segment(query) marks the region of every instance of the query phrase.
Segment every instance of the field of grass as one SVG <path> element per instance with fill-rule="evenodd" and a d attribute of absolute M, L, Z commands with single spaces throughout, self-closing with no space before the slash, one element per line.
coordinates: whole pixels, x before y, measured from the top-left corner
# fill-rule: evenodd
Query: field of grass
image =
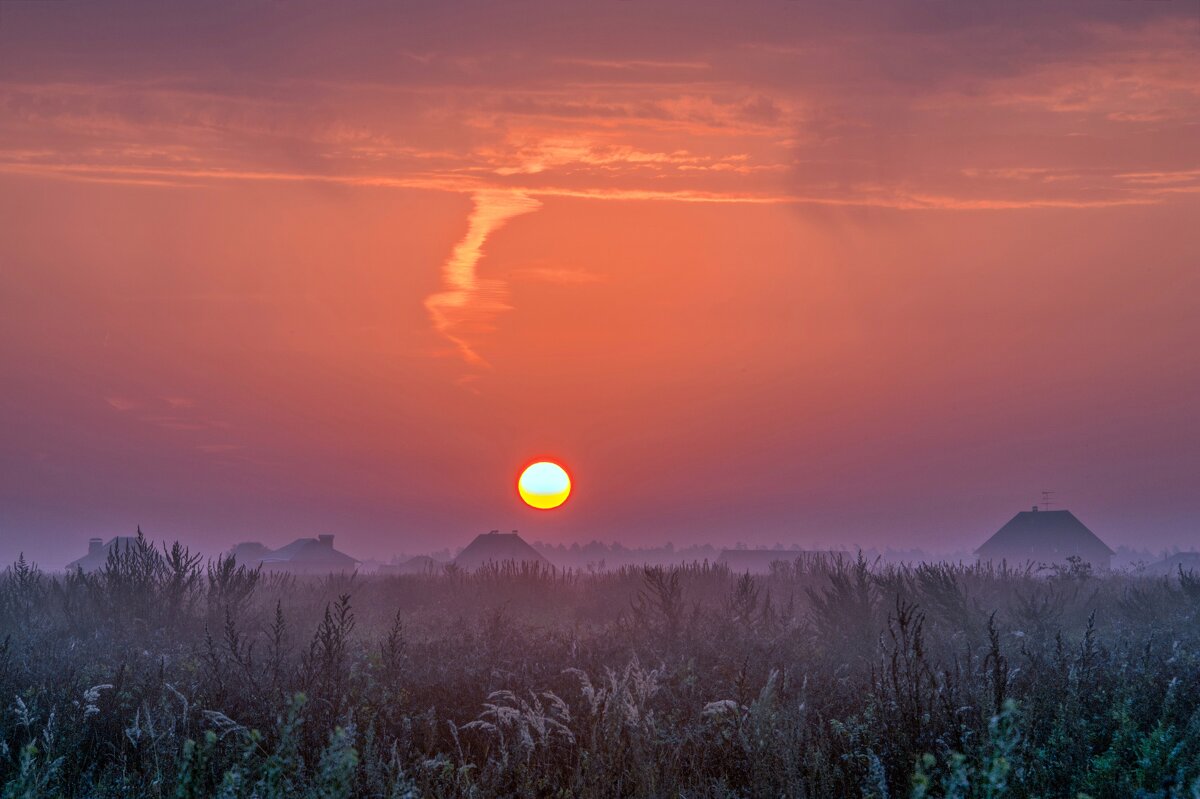
<path fill-rule="evenodd" d="M 1200 580 L 1187 573 L 1164 579 L 1066 568 L 1050 574 L 965 566 L 875 567 L 863 561 L 807 560 L 752 579 L 709 564 L 568 575 L 510 564 L 470 575 L 293 579 L 263 575 L 226 560 L 203 563 L 180 547 L 158 549 L 146 544 L 115 556 L 95 575 L 46 576 L 19 560 L 0 577 L 0 780 L 6 797 L 1066 797 L 1200 797 Z"/>

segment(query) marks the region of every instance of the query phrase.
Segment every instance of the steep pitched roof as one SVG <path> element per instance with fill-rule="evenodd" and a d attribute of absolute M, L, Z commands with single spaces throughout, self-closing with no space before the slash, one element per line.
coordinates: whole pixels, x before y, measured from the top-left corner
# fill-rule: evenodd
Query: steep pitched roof
<path fill-rule="evenodd" d="M 454 560 L 455 565 L 465 569 L 474 569 L 487 563 L 520 562 L 536 562 L 549 564 L 547 560 L 515 532 L 506 534 L 492 532 L 477 536 Z"/>
<path fill-rule="evenodd" d="M 334 571 L 356 568 L 357 560 L 333 549 L 331 536 L 328 542 L 313 538 L 301 538 L 283 547 L 263 556 L 261 562 L 266 567 L 289 567 L 293 568 L 304 567 L 312 569 L 319 567 L 323 570 Z"/>
<path fill-rule="evenodd" d="M 89 540 L 89 550 L 87 554 L 67 564 L 65 570 L 73 572 L 79 568 L 86 573 L 101 569 L 106 565 L 109 552 L 116 548 L 121 552 L 136 546 L 137 536 L 117 536 L 110 539 L 101 546 L 93 546 Z"/>
<path fill-rule="evenodd" d="M 263 558 L 271 553 L 271 550 L 259 542 L 241 542 L 234 546 L 227 554 L 233 555 L 239 565 L 253 566 L 259 563 Z"/>
<path fill-rule="evenodd" d="M 1151 564 L 1147 567 L 1147 571 L 1154 574 L 1175 575 L 1181 569 L 1185 571 L 1193 571 L 1200 570 L 1200 552 L 1177 552 L 1162 560 Z"/>
<path fill-rule="evenodd" d="M 429 556 L 420 555 L 414 557 L 399 564 L 389 564 L 386 568 L 386 574 L 434 574 L 439 573 L 444 569 L 444 564 Z"/>
<path fill-rule="evenodd" d="M 1112 556 L 1114 552 L 1068 510 L 1021 511 L 976 550 L 977 554 L 984 555 L 1039 554 L 1053 551 L 1061 553 L 1087 552 Z"/>

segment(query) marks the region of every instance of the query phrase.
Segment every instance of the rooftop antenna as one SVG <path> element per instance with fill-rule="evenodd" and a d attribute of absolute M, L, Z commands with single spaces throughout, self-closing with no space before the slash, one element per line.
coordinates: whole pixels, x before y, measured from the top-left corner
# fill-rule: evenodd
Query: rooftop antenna
<path fill-rule="evenodd" d="M 1054 500 L 1054 491 L 1044 489 L 1041 491 L 1042 501 L 1041 503 L 1043 510 L 1049 510 Z"/>

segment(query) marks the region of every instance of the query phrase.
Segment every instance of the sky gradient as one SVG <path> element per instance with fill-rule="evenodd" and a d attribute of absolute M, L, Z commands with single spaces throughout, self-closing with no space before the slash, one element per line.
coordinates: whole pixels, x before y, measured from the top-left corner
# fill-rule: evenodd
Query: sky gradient
<path fill-rule="evenodd" d="M 1185 2 L 779 3 L 724 2 L 223 4 L 7 2 L 0 13 L 0 550 L 58 565 L 83 552 L 87 538 L 143 530 L 213 551 L 247 539 L 278 546 L 304 534 L 337 533 L 339 548 L 360 557 L 462 546 L 479 530 L 519 528 L 531 540 L 921 547 L 942 552 L 973 547 L 1048 488 L 1110 545 L 1200 547 L 1200 224 L 1200 10 Z M 572 500 L 554 513 L 527 509 L 512 490 L 518 469 L 539 457 L 559 457 L 574 477 Z"/>

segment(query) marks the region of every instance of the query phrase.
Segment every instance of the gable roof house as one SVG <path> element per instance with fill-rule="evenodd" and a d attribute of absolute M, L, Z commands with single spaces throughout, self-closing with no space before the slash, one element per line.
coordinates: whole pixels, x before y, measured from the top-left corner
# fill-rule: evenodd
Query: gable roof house
<path fill-rule="evenodd" d="M 1037 564 L 1066 564 L 1069 558 L 1076 557 L 1098 570 L 1109 570 L 1114 552 L 1068 510 L 1040 510 L 1035 505 L 1031 511 L 1021 511 L 975 551 L 981 563 L 1007 561 L 1010 565 Z"/>
<path fill-rule="evenodd" d="M 67 564 L 65 570 L 69 572 L 80 570 L 86 573 L 97 571 L 106 565 L 109 552 L 115 550 L 122 552 L 137 546 L 137 536 L 117 536 L 112 538 L 106 543 L 100 538 L 94 537 L 89 539 L 87 554 Z"/>
<path fill-rule="evenodd" d="M 549 566 L 549 561 L 519 536 L 516 531 L 506 534 L 492 531 L 478 536 L 453 560 L 454 565 L 465 570 L 474 570 L 488 563 L 500 564 L 510 562 L 518 563 L 529 562 Z"/>
<path fill-rule="evenodd" d="M 264 557 L 270 554 L 271 550 L 259 542 L 241 542 L 234 547 L 226 554 L 234 556 L 238 566 L 245 565 L 252 568 L 258 566 Z"/>
<path fill-rule="evenodd" d="M 377 573 L 384 575 L 427 575 L 440 574 L 444 569 L 443 563 L 427 555 L 417 555 L 401 563 L 384 564 L 380 566 Z"/>
<path fill-rule="evenodd" d="M 356 571 L 359 561 L 333 548 L 334 534 L 323 534 L 313 538 L 301 538 L 279 549 L 271 550 L 257 542 L 239 543 L 231 552 L 239 563 L 250 567 L 261 566 L 264 572 L 283 572 L 294 574 L 320 575 Z"/>
<path fill-rule="evenodd" d="M 1185 572 L 1200 571 L 1200 552 L 1191 551 L 1187 552 L 1178 552 L 1168 556 L 1162 560 L 1150 564 L 1145 568 L 1149 574 L 1175 576 L 1181 571 Z"/>

